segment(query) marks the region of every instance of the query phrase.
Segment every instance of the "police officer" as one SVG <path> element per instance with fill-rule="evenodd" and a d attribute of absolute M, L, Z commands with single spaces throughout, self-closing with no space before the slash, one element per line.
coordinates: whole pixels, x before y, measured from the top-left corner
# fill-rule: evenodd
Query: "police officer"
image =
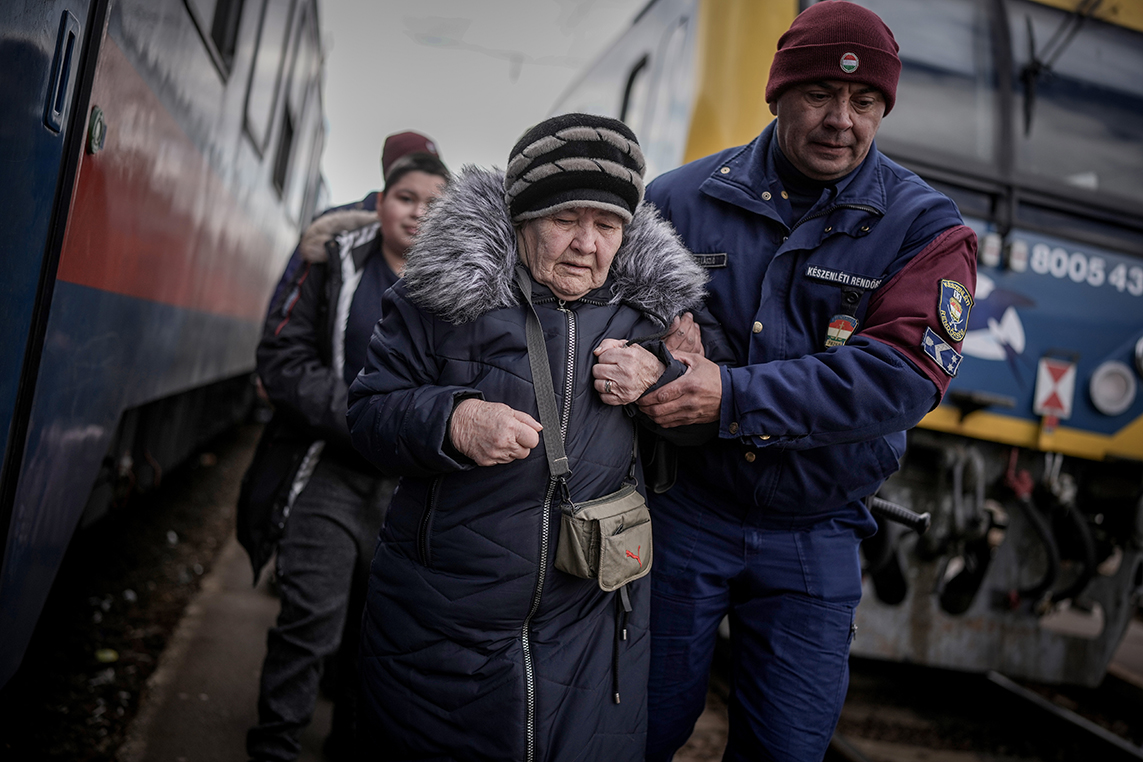
<path fill-rule="evenodd" d="M 938 404 L 957 368 L 975 286 L 975 238 L 952 201 L 877 151 L 873 140 L 881 121 L 893 108 L 901 65 L 892 33 L 877 15 L 853 3 L 827 0 L 802 11 L 779 41 L 764 96 L 776 118 L 753 142 L 698 160 L 659 177 L 646 193 L 711 273 L 707 306 L 725 331 L 735 361 L 723 366 L 683 349 L 702 347 L 697 326 L 686 320 L 669 345 L 691 370 L 643 401 L 640 408 L 661 426 L 718 422 L 719 439 L 678 458 L 677 484 L 652 500 L 656 556 L 652 577 L 652 658 L 647 762 L 666 761 L 687 738 L 702 710 L 718 624 L 729 613 L 733 664 L 727 760 L 821 760 L 838 718 L 848 684 L 847 660 L 861 588 L 858 545 L 877 528 L 862 501 L 897 469 L 908 429 Z"/>

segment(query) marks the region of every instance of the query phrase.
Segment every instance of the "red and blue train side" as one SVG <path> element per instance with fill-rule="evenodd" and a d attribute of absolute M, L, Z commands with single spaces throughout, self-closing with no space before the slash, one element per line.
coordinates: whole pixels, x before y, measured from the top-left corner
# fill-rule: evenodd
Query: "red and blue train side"
<path fill-rule="evenodd" d="M 127 494 L 154 485 L 198 445 L 245 414 L 252 398 L 253 359 L 267 300 L 302 224 L 308 220 L 324 191 L 318 166 L 324 137 L 317 0 L 13 0 L 0 9 L 0 242 L 5 275 L 0 286 L 0 431 L 5 436 L 0 488 L 0 686 L 18 667 L 70 539 L 79 525 L 95 519 Z"/>

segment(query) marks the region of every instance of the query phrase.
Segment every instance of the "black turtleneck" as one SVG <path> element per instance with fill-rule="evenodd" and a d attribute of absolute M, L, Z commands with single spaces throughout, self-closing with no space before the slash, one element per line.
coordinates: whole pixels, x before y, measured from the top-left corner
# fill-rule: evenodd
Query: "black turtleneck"
<path fill-rule="evenodd" d="M 819 199 L 826 188 L 833 187 L 835 183 L 828 181 L 817 181 L 805 175 L 786 158 L 775 139 L 772 144 L 773 165 L 782 184 L 783 190 L 787 193 L 792 215 L 787 224 L 791 227 L 799 221 Z"/>

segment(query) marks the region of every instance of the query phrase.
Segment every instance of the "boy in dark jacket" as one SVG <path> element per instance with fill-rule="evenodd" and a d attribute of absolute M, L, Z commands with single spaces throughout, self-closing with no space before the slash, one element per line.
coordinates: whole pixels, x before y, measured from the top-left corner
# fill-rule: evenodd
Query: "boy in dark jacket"
<path fill-rule="evenodd" d="M 436 156 L 415 152 L 392 163 L 375 212 L 344 211 L 322 216 L 308 230 L 299 249 L 302 262 L 281 299 L 271 309 L 257 353 L 258 374 L 275 409 L 274 432 L 299 453 L 282 494 L 260 542 L 249 548 L 257 570 L 276 540 L 280 612 L 276 626 L 270 631 L 260 687 L 259 722 L 247 735 L 247 752 L 256 760 L 293 760 L 299 755 L 298 733 L 309 721 L 315 705 L 323 660 L 338 650 L 344 630 L 349 638 L 357 633 L 369 560 L 395 481 L 384 476 L 355 452 L 349 441 L 345 417 L 347 387 L 362 366 L 370 333 L 381 316 L 381 295 L 398 280 L 409 245 L 429 202 L 442 192 L 449 173 Z M 335 702 L 334 729 L 326 743 L 329 754 L 338 756 L 352 747 L 354 680 L 346 680 Z M 342 666 L 352 672 L 357 644 L 348 642 Z"/>

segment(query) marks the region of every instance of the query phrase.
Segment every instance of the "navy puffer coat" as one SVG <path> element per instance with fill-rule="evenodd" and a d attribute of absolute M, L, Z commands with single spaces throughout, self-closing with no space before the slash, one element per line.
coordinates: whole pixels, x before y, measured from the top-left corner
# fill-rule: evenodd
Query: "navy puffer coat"
<path fill-rule="evenodd" d="M 357 449 L 382 468 L 402 475 L 373 562 L 362 647 L 364 691 L 362 737 L 386 760 L 642 760 L 645 740 L 648 655 L 648 577 L 627 585 L 632 605 L 623 641 L 621 596 L 553 568 L 560 521 L 542 441 L 525 460 L 479 468 L 452 448 L 446 433 L 455 403 L 469 396 L 506 404 L 539 419 L 526 345 L 526 309 L 515 286 L 516 235 L 504 208 L 500 173 L 467 168 L 431 210 L 408 257 L 405 279 L 386 294 L 382 320 L 372 338 L 365 369 L 350 388 L 350 430 Z M 533 298 L 542 324 L 571 467 L 570 492 L 577 503 L 619 490 L 631 464 L 634 424 L 624 409 L 603 404 L 592 386 L 592 350 L 605 338 L 636 338 L 660 333 L 673 315 L 700 303 L 705 275 L 653 207 L 642 206 L 627 229 L 605 285 L 575 302 L 560 303 L 546 287 L 532 283 Z"/>

